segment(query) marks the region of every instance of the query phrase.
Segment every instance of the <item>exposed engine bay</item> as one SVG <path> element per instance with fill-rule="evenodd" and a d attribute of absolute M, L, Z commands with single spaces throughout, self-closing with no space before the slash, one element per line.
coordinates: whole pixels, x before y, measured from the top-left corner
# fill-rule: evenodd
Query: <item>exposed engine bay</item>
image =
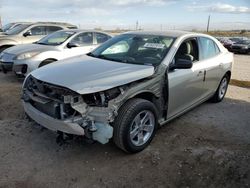
<path fill-rule="evenodd" d="M 84 130 L 84 135 L 89 138 L 96 140 L 103 144 L 107 143 L 112 136 L 113 132 L 113 127 L 109 124 L 114 121 L 115 114 L 117 113 L 117 108 L 113 105 L 109 105 L 109 102 L 124 92 L 122 87 L 114 88 L 106 91 L 89 94 L 81 95 L 77 93 L 66 88 L 61 87 L 46 83 L 29 76 L 26 81 L 24 87 L 22 98 L 24 102 L 31 104 L 34 108 L 43 113 L 55 119 L 63 121 L 70 120 L 75 123 L 81 126 Z"/>

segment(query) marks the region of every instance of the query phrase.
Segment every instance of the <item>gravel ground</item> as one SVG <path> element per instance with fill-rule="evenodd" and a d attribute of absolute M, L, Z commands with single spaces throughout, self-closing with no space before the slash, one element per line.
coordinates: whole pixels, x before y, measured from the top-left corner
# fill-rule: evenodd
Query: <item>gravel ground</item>
<path fill-rule="evenodd" d="M 33 122 L 28 121 L 25 117 L 20 102 L 20 93 L 21 83 L 11 74 L 3 75 L 0 71 L 0 187 L 16 187 L 20 188 L 35 187 L 45 188 L 50 187 L 250 187 L 250 89 L 233 86 L 229 87 L 227 95 L 223 102 L 217 104 L 205 103 L 161 128 L 149 147 L 141 153 L 130 155 L 123 152 L 116 148 L 112 142 L 108 144 L 88 143 L 81 138 L 77 137 L 64 143 L 56 143 L 56 134 L 48 130 L 43 129 Z"/>
<path fill-rule="evenodd" d="M 235 60 L 233 70 L 234 70 L 232 75 L 232 79 L 234 79 L 242 81 L 249 81 L 250 83 L 250 55 L 241 55 L 235 54 L 234 57 Z"/>

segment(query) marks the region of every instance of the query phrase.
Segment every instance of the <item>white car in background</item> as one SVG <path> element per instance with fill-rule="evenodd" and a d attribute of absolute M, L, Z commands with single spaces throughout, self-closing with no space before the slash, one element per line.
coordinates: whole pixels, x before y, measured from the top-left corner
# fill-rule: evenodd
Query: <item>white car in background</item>
<path fill-rule="evenodd" d="M 73 29 L 68 30 L 62 30 L 51 34 L 32 44 L 28 44 L 20 45 L 6 49 L 0 55 L 0 60 L 3 70 L 7 71 L 12 70 L 16 73 L 17 76 L 26 76 L 30 72 L 38 68 L 56 61 L 67 58 L 88 53 L 98 46 L 106 41 L 112 37 L 108 34 L 97 31 L 85 30 Z"/>

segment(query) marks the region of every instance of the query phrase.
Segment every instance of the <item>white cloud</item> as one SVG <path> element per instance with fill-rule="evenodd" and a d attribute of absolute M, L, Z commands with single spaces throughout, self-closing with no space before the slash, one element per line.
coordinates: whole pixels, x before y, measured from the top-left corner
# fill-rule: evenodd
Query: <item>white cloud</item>
<path fill-rule="evenodd" d="M 191 6 L 187 6 L 188 10 L 193 11 L 205 11 L 209 12 L 226 13 L 243 14 L 243 13 L 250 14 L 250 7 L 240 6 L 235 6 L 228 4 L 219 3 L 208 5 L 199 5 L 196 3 Z"/>

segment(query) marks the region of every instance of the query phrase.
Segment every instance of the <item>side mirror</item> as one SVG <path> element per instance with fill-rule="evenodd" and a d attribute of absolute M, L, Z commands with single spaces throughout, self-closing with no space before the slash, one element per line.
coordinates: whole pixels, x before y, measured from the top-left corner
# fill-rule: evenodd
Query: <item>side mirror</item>
<path fill-rule="evenodd" d="M 31 36 L 32 35 L 31 31 L 26 31 L 23 35 L 24 37 Z"/>
<path fill-rule="evenodd" d="M 80 45 L 76 43 L 70 42 L 67 44 L 68 49 L 69 48 L 80 47 Z"/>
<path fill-rule="evenodd" d="M 190 60 L 182 59 L 177 59 L 175 63 L 175 64 L 170 67 L 172 70 L 175 69 L 188 69 L 192 68 L 193 64 L 194 63 Z"/>

